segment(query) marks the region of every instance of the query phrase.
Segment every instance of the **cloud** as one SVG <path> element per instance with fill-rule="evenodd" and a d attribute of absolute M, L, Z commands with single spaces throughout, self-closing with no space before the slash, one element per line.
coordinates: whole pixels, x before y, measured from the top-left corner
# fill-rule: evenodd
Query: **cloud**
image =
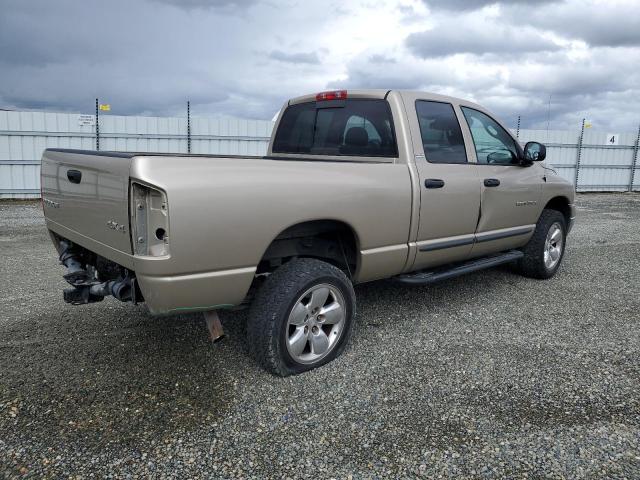
<path fill-rule="evenodd" d="M 379 54 L 374 54 L 369 57 L 369 62 L 376 64 L 394 64 L 398 62 L 392 57 Z"/>
<path fill-rule="evenodd" d="M 355 86 L 402 88 L 446 94 L 476 101 L 492 110 L 509 124 L 515 125 L 517 116 L 521 114 L 523 128 L 546 128 L 550 94 L 551 98 L 551 128 L 578 129 L 582 118 L 590 118 L 598 128 L 625 131 L 634 131 L 640 118 L 637 113 L 640 109 L 640 48 L 586 47 L 582 44 L 576 45 L 560 42 L 555 50 L 542 52 L 497 51 L 491 54 L 444 55 L 448 50 L 434 50 L 434 55 L 427 55 L 424 51 L 417 55 L 410 49 L 403 54 L 380 52 L 374 54 L 395 59 L 394 67 L 365 60 L 367 53 L 349 63 L 346 78 L 334 82 L 332 86 Z M 461 25 L 468 20 L 459 18 Z M 485 52 L 487 48 L 480 48 L 478 52 Z"/>
<path fill-rule="evenodd" d="M 640 55 L 636 52 L 628 50 L 625 56 L 612 55 L 611 49 L 602 48 L 595 51 L 598 56 L 573 61 L 563 56 L 557 56 L 554 60 L 526 64 L 512 71 L 507 83 L 509 87 L 524 93 L 547 91 L 559 96 L 576 94 L 583 95 L 590 95 L 609 92 L 620 92 L 640 87 L 640 75 L 633 63 L 640 61 Z M 611 74 L 615 71 L 616 75 Z"/>
<path fill-rule="evenodd" d="M 190 100 L 194 116 L 226 115 L 270 119 L 287 98 L 338 87 L 426 90 L 461 97 L 482 103 L 512 125 L 520 113 L 523 127 L 546 126 L 548 103 L 551 94 L 551 128 L 577 128 L 583 116 L 592 119 L 595 128 L 635 132 L 640 116 L 640 50 L 637 3 L 631 0 L 567 0 L 563 2 L 492 1 L 394 0 L 224 0 L 220 1 L 180 0 L 55 0 L 0 0 L 0 108 L 92 112 L 95 98 L 111 104 L 113 114 L 185 115 L 186 100 Z"/>
<path fill-rule="evenodd" d="M 152 1 L 169 5 L 179 8 L 188 10 L 193 9 L 216 9 L 231 13 L 235 11 L 243 11 L 257 3 L 257 0 L 152 0 Z"/>
<path fill-rule="evenodd" d="M 558 3 L 540 2 L 539 8 L 531 8 L 530 2 L 503 2 L 491 9 L 476 11 L 483 7 L 497 2 L 459 2 L 455 1 L 442 4 L 465 9 L 455 18 L 441 8 L 430 15 L 431 29 L 424 32 L 412 32 L 406 39 L 407 49 L 424 64 L 427 76 L 433 59 L 441 59 L 440 69 L 452 72 L 448 84 L 439 83 L 427 85 L 428 89 L 443 93 L 458 92 L 457 96 L 471 99 L 487 106 L 514 123 L 518 114 L 522 115 L 524 126 L 545 126 L 551 97 L 551 127 L 575 128 L 583 117 L 591 118 L 599 127 L 633 130 L 640 119 L 636 113 L 640 105 L 640 41 L 640 16 L 634 13 L 637 6 L 630 2 L 571 1 Z M 359 78 L 363 73 L 354 67 L 348 77 Z M 618 115 L 611 115 L 613 101 L 619 109 Z M 629 103 L 625 106 L 620 99 L 624 97 Z M 456 58 L 455 53 L 466 54 Z"/>
<path fill-rule="evenodd" d="M 70 13 L 67 20 L 61 19 L 63 10 L 56 12 L 51 3 L 45 3 L 40 5 L 39 15 L 34 15 L 32 10 L 26 7 L 26 3 L 10 2 L 2 7 L 2 13 L 0 17 L 0 63 L 10 66 L 23 65 L 42 65 L 78 59 L 87 59 L 99 54 L 101 58 L 112 58 L 118 54 L 118 42 L 102 45 L 98 52 L 91 39 L 100 28 L 96 28 L 95 21 L 73 21 L 78 16 L 74 13 Z M 54 26 L 45 24 L 47 19 L 52 20 L 61 20 L 61 25 L 69 26 L 69 30 L 60 31 L 54 34 Z M 111 23 L 120 19 L 111 13 L 107 13 L 101 20 Z M 88 10 L 79 5 L 78 11 Z M 91 14 L 87 11 L 87 20 Z"/>
<path fill-rule="evenodd" d="M 410 34 L 406 42 L 409 49 L 418 56 L 425 58 L 467 53 L 482 55 L 492 53 L 504 55 L 514 53 L 519 54 L 531 52 L 552 51 L 560 48 L 556 43 L 542 36 L 532 28 L 515 28 L 503 25 L 499 22 L 489 20 L 482 23 L 472 23 L 468 21 L 458 21 L 446 21 L 431 30 Z M 461 35 L 462 30 L 465 34 Z"/>
<path fill-rule="evenodd" d="M 528 12 L 524 18 L 539 29 L 551 30 L 560 36 L 584 41 L 592 46 L 610 46 L 614 47 L 623 46 L 640 46 L 640 8 L 637 2 L 612 2 L 608 5 L 592 1 L 587 1 L 579 6 L 575 2 L 570 4 L 563 3 L 550 6 L 543 10 Z M 519 8 L 513 10 L 511 18 L 518 18 L 526 13 L 523 9 Z"/>
<path fill-rule="evenodd" d="M 520 114 L 523 128 L 546 128 L 548 103 L 551 92 L 551 128 L 578 130 L 581 119 L 586 117 L 592 120 L 596 128 L 623 131 L 635 131 L 640 120 L 637 113 L 640 109 L 640 91 L 636 88 L 627 89 L 622 85 L 604 87 L 596 78 L 580 78 L 579 69 L 568 75 L 558 76 L 549 83 L 542 82 L 543 72 L 553 69 L 553 64 L 535 66 L 538 72 L 516 66 L 506 67 L 504 72 L 485 66 L 484 70 L 494 72 L 485 76 L 473 75 L 473 68 L 478 69 L 478 64 L 472 64 L 465 68 L 454 63 L 441 66 L 440 72 L 452 72 L 449 76 L 443 73 L 428 74 L 437 65 L 428 61 L 407 78 L 400 74 L 385 76 L 383 84 L 370 86 L 379 87 L 389 86 L 449 95 L 477 102 L 492 111 L 509 125 L 514 126 Z M 358 84 L 364 79 L 373 77 L 372 72 L 353 68 L 347 80 L 339 82 L 335 86 Z M 557 90 L 552 90 L 559 85 L 563 86 Z M 523 82 L 529 75 L 529 82 Z"/>
<path fill-rule="evenodd" d="M 320 58 L 316 52 L 289 53 L 279 50 L 274 50 L 267 55 L 273 59 L 278 61 L 296 64 L 313 64 L 315 65 L 320 64 Z"/>
<path fill-rule="evenodd" d="M 273 61 L 255 48 L 257 43 L 273 51 L 279 46 L 283 55 L 290 53 L 275 36 L 284 27 L 283 22 L 293 20 L 279 18 L 277 7 L 253 2 L 259 16 L 222 16 L 217 9 L 198 10 L 178 9 L 158 4 L 156 0 L 142 1 L 113 0 L 109 2 L 60 0 L 56 3 L 41 0 L 30 2 L 10 2 L 4 5 L 0 23 L 0 107 L 47 109 L 62 111 L 91 111 L 94 98 L 99 97 L 112 104 L 112 114 L 148 113 L 158 115 L 183 114 L 187 99 L 191 100 L 194 115 L 234 115 L 269 119 L 287 97 L 302 93 L 309 81 L 295 76 L 296 64 Z M 264 19 L 275 26 L 272 30 L 262 31 L 259 24 Z M 296 35 L 301 35 L 305 27 L 288 27 Z M 291 59 L 311 61 L 311 57 L 295 57 L 295 50 Z M 299 24 L 307 23 L 306 12 L 301 12 L 301 20 Z M 315 81 L 314 91 L 322 87 L 322 81 Z M 219 7 L 239 2 L 222 2 Z"/>
<path fill-rule="evenodd" d="M 561 36 L 582 40 L 593 46 L 640 46 L 640 16 L 637 2 L 614 0 L 608 2 L 589 0 L 582 1 L 528 0 L 423 0 L 424 4 L 438 12 L 471 12 L 493 5 L 499 6 L 504 21 L 502 25 L 511 27 L 516 30 L 525 25 L 540 31 L 552 31 Z M 460 37 L 468 37 L 467 32 L 458 28 L 457 32 Z"/>
<path fill-rule="evenodd" d="M 498 4 L 513 5 L 525 5 L 529 7 L 543 6 L 541 5 L 552 3 L 558 0 L 423 0 L 430 8 L 454 11 L 471 11 L 480 9 L 490 5 Z"/>

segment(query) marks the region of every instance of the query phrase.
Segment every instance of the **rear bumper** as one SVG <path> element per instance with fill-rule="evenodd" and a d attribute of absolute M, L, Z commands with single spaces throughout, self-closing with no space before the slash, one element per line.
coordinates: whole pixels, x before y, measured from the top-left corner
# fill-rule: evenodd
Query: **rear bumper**
<path fill-rule="evenodd" d="M 255 275 L 256 267 L 247 267 L 238 269 L 173 276 L 150 276 L 136 272 L 136 277 L 149 309 L 153 314 L 169 314 L 189 311 L 208 310 L 231 307 L 239 304 L 243 301 Z"/>
<path fill-rule="evenodd" d="M 189 311 L 210 310 L 238 305 L 244 300 L 254 278 L 256 266 L 208 272 L 201 272 L 188 274 L 170 275 L 162 272 L 159 264 L 163 259 L 137 256 L 122 252 L 48 219 L 46 223 L 49 230 L 79 245 L 92 252 L 116 263 L 134 272 L 140 289 L 150 312 L 154 314 L 169 314 Z M 57 243 L 52 234 L 52 241 L 57 247 Z"/>

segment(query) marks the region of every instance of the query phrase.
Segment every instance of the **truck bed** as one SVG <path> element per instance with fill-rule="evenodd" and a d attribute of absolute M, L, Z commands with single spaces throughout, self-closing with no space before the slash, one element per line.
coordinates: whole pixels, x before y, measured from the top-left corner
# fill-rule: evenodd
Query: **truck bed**
<path fill-rule="evenodd" d="M 151 312 L 161 313 L 188 308 L 210 308 L 219 304 L 238 304 L 245 297 L 260 261 L 270 244 L 289 227 L 308 221 L 327 220 L 349 225 L 358 241 L 357 247 L 361 258 L 354 280 L 365 281 L 401 273 L 408 260 L 408 235 L 411 218 L 411 179 L 406 165 L 388 162 L 342 162 L 291 158 L 122 152 L 99 152 L 76 150 L 51 149 L 44 152 L 42 163 L 42 189 L 45 218 L 50 231 L 134 272 Z M 171 252 L 158 256 L 137 253 L 133 217 L 132 187 L 133 183 L 151 187 L 166 194 L 167 240 Z M 79 171 L 79 184 L 68 176 Z"/>

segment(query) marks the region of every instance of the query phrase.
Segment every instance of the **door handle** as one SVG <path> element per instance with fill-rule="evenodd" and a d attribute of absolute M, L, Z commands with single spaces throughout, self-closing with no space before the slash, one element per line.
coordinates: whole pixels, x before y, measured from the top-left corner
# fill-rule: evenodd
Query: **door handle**
<path fill-rule="evenodd" d="M 67 176 L 68 180 L 72 183 L 79 184 L 81 180 L 82 174 L 82 172 L 77 170 L 68 170 L 67 172 Z"/>
<path fill-rule="evenodd" d="M 439 179 L 426 179 L 425 182 L 425 187 L 429 189 L 433 189 L 440 188 L 444 187 L 445 183 L 443 180 Z"/>
<path fill-rule="evenodd" d="M 500 185 L 500 181 L 499 179 L 491 178 L 487 178 L 489 179 L 484 179 L 484 186 L 487 187 L 496 187 Z"/>

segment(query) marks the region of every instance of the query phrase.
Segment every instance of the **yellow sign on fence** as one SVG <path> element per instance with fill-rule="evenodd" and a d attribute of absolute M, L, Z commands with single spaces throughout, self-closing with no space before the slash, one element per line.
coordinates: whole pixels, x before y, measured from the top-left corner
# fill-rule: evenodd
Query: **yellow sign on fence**
<path fill-rule="evenodd" d="M 99 107 L 100 110 L 103 111 L 110 111 L 110 104 L 100 104 Z"/>

